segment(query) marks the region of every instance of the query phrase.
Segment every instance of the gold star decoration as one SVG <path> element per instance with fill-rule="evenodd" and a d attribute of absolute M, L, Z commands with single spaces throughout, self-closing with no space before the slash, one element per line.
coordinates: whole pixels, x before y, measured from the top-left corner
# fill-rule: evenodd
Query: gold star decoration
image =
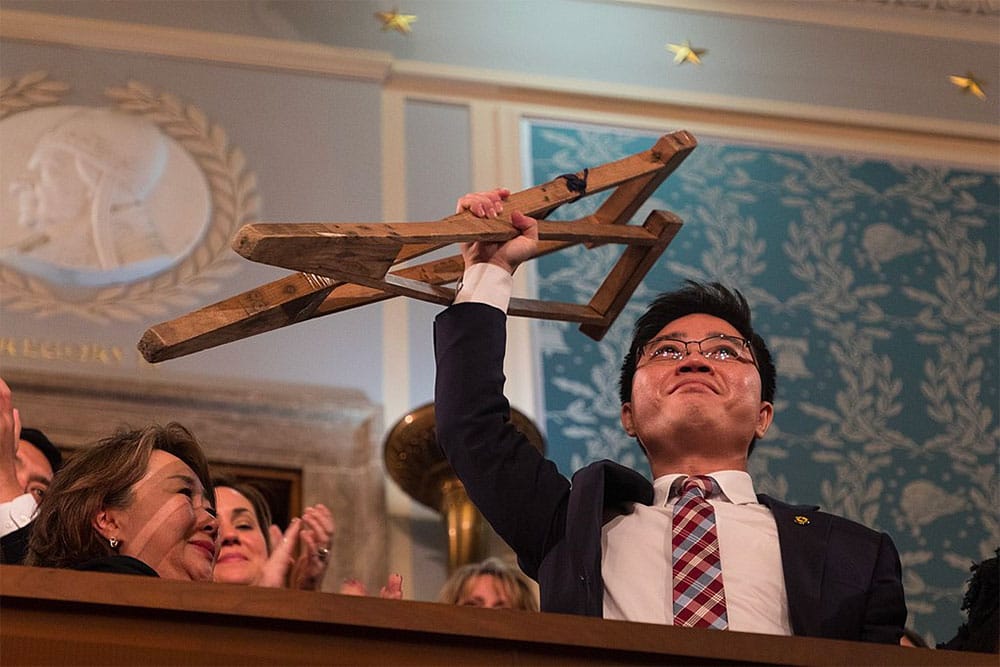
<path fill-rule="evenodd" d="M 967 72 L 965 76 L 949 75 L 950 82 L 964 91 L 973 95 L 980 99 L 986 98 L 983 88 L 985 84 L 977 79 L 973 73 Z"/>
<path fill-rule="evenodd" d="M 674 54 L 673 63 L 679 65 L 689 62 L 695 64 L 701 64 L 700 56 L 707 53 L 707 49 L 701 49 L 692 47 L 689 41 L 685 40 L 684 44 L 678 44 L 668 43 L 665 48 Z"/>
<path fill-rule="evenodd" d="M 410 33 L 412 28 L 410 24 L 417 20 L 417 15 L 402 14 L 395 8 L 390 12 L 376 12 L 375 15 L 382 23 L 382 31 L 394 30 L 405 35 Z"/>

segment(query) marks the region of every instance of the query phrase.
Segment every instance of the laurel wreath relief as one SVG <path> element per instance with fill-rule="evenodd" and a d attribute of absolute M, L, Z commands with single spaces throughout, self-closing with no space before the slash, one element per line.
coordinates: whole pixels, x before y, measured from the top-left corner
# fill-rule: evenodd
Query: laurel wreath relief
<path fill-rule="evenodd" d="M 228 245 L 236 229 L 257 217 L 260 206 L 255 173 L 247 170 L 245 156 L 239 148 L 230 146 L 225 130 L 210 122 L 201 110 L 168 93 L 160 93 L 140 82 L 130 81 L 123 87 L 110 87 L 104 91 L 119 111 L 140 115 L 152 122 L 187 151 L 203 171 L 211 193 L 211 218 L 203 238 L 190 254 L 172 268 L 147 280 L 99 289 L 84 300 L 66 298 L 44 282 L 0 265 L 0 301 L 12 310 L 45 317 L 60 313 L 70 313 L 95 322 L 132 321 L 163 315 L 173 309 L 190 307 L 218 288 L 218 279 L 231 274 L 237 269 Z M 48 79 L 46 72 L 33 72 L 16 79 L 0 78 L 0 118 L 40 106 L 58 104 L 69 89 L 69 85 Z"/>

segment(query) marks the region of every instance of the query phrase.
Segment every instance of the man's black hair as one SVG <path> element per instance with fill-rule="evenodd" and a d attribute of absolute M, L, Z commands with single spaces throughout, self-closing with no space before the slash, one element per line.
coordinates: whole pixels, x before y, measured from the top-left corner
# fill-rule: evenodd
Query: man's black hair
<path fill-rule="evenodd" d="M 30 443 L 42 452 L 52 467 L 53 475 L 59 470 L 62 464 L 62 455 L 60 451 L 49 439 L 42 431 L 32 428 L 21 428 L 20 439 Z"/>
<path fill-rule="evenodd" d="M 636 322 L 630 347 L 622 365 L 619 383 L 621 404 L 631 401 L 632 385 L 641 348 L 672 321 L 691 314 L 705 314 L 719 318 L 729 323 L 745 338 L 749 340 L 761 380 L 761 400 L 773 403 L 776 387 L 776 370 L 770 353 L 764 341 L 752 328 L 750 307 L 741 293 L 736 290 L 731 290 L 719 283 L 700 283 L 688 280 L 680 289 L 658 295 L 646 311 Z"/>
<path fill-rule="evenodd" d="M 947 642 L 938 645 L 939 649 L 996 653 L 1000 650 L 1000 633 L 1000 576 L 998 576 L 998 560 L 1000 560 L 1000 547 L 994 551 L 993 557 L 971 566 L 972 574 L 960 609 L 967 612 L 968 620 L 960 626 L 955 637 Z"/>

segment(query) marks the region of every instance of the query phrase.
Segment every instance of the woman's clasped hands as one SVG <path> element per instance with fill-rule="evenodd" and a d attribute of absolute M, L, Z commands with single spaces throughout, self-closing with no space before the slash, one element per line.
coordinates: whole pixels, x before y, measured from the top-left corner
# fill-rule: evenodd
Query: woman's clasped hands
<path fill-rule="evenodd" d="M 328 566 L 332 540 L 335 530 L 332 514 L 324 505 L 318 504 L 306 508 L 301 517 L 293 519 L 283 533 L 277 525 L 270 525 L 269 530 L 272 549 L 262 569 L 262 575 L 258 585 L 272 587 L 285 587 L 307 590 L 318 590 Z"/>

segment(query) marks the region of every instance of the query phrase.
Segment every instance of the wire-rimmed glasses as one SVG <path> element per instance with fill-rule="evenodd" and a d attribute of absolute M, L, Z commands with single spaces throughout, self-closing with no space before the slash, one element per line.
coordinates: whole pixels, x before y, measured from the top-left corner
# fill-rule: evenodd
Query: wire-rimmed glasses
<path fill-rule="evenodd" d="M 756 364 L 749 339 L 725 334 L 718 334 L 699 340 L 682 340 L 670 337 L 656 337 L 644 344 L 640 351 L 639 361 L 660 362 L 680 362 L 690 354 L 690 345 L 695 345 L 702 356 L 711 360 L 724 362 L 735 361 Z"/>

